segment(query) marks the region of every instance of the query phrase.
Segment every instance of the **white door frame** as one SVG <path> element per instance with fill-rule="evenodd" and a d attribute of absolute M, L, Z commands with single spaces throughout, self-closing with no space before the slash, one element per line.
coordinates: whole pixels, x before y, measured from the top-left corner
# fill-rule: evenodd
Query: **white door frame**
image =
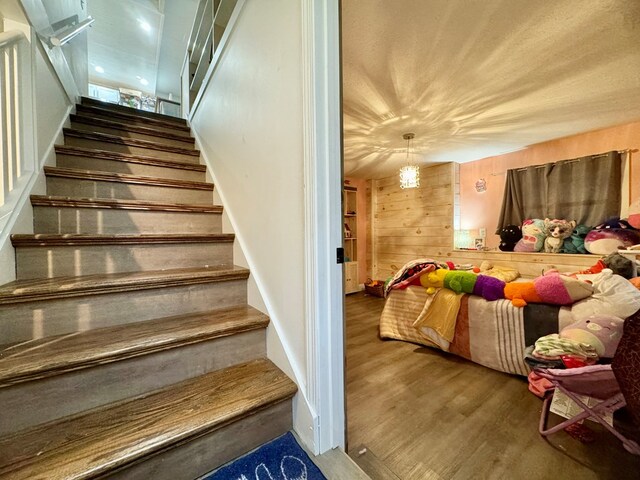
<path fill-rule="evenodd" d="M 345 399 L 344 376 L 343 266 L 336 262 L 336 249 L 342 246 L 342 149 L 340 39 L 340 0 L 303 0 L 302 14 L 304 122 L 305 228 L 305 299 L 307 322 L 307 391 L 309 400 L 315 409 L 314 430 L 314 453 L 319 454 L 336 447 L 345 448 Z"/>

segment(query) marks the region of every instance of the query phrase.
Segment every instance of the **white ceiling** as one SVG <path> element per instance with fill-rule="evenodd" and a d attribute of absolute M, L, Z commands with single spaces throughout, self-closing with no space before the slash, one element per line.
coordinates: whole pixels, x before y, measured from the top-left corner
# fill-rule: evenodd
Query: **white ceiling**
<path fill-rule="evenodd" d="M 414 148 L 416 161 L 423 163 L 449 161 L 465 162 L 521 149 L 535 143 L 640 119 L 640 0 L 351 0 L 342 2 L 344 127 L 345 174 L 362 178 L 377 178 L 391 174 L 405 162 L 404 132 L 415 132 Z"/>
<path fill-rule="evenodd" d="M 170 94 L 180 97 L 179 75 L 186 50 L 187 42 L 194 18 L 198 0 L 88 0 L 88 13 L 97 20 L 89 32 L 89 69 L 90 81 L 95 83 L 129 88 L 153 94 L 158 93 L 164 96 Z M 104 68 L 104 73 L 95 72 L 96 65 Z M 144 22 L 149 26 L 148 30 L 142 28 Z M 147 85 L 141 84 L 141 79 L 147 80 Z"/>

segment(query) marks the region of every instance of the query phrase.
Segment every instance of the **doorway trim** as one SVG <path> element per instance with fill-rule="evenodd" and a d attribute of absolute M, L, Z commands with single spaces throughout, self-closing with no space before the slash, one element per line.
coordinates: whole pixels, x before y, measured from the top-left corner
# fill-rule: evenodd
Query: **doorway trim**
<path fill-rule="evenodd" d="M 336 249 L 342 246 L 342 136 L 340 38 L 340 0 L 304 0 L 302 7 L 303 132 L 304 159 L 305 243 L 305 278 L 308 399 L 315 410 L 313 414 L 314 454 L 320 454 L 337 447 L 345 448 L 345 423 L 343 266 L 336 262 Z"/>

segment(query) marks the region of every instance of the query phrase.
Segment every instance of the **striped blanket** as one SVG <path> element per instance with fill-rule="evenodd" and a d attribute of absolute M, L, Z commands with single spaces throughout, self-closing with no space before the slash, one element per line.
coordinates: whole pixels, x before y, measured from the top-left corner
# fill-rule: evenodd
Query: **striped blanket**
<path fill-rule="evenodd" d="M 572 322 L 570 309 L 544 304 L 530 304 L 523 308 L 516 308 L 507 300 L 487 301 L 480 297 L 471 295 L 463 295 L 455 324 L 455 333 L 449 347 L 449 352 L 490 368 L 504 372 L 526 376 L 529 370 L 524 360 L 524 351 L 527 346 L 534 344 L 539 337 L 553 333 L 558 333 L 560 329 Z M 393 290 L 389 293 L 380 321 L 380 336 L 386 338 L 407 341 L 432 347 L 439 348 L 434 342 L 413 326 L 414 322 L 433 301 L 434 296 L 427 294 L 424 288 L 410 285 L 407 289 Z"/>

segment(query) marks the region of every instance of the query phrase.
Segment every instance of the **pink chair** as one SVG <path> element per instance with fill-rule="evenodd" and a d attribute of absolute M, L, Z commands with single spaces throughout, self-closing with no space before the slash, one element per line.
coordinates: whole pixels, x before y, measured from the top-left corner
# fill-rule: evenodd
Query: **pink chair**
<path fill-rule="evenodd" d="M 612 413 L 621 408 L 627 406 L 631 417 L 639 424 L 640 414 L 640 311 L 625 321 L 623 336 L 614 357 L 612 365 L 596 365 L 570 369 L 536 369 L 537 373 L 548 380 L 558 389 L 564 393 L 583 409 L 581 413 L 551 428 L 546 428 L 551 400 L 551 395 L 545 399 L 539 425 L 539 433 L 546 437 L 575 423 L 590 417 L 602 424 L 605 428 L 622 441 L 624 448 L 632 454 L 640 455 L 640 445 L 635 441 L 626 437 L 606 422 L 604 418 L 608 413 Z M 576 396 L 585 395 L 601 401 L 596 405 L 590 408 Z"/>

